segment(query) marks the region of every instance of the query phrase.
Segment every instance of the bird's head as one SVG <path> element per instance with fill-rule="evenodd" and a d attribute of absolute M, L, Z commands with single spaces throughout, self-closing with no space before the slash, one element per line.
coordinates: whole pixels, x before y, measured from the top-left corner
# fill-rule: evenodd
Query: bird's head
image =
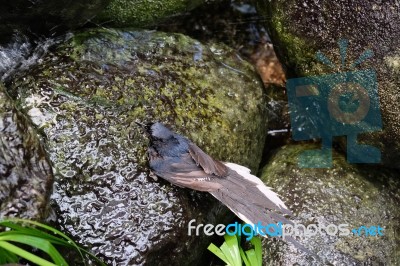
<path fill-rule="evenodd" d="M 174 133 L 164 125 L 161 122 L 143 124 L 138 122 L 136 122 L 147 134 L 150 138 L 151 140 L 155 140 L 162 141 L 170 139 L 173 135 Z"/>

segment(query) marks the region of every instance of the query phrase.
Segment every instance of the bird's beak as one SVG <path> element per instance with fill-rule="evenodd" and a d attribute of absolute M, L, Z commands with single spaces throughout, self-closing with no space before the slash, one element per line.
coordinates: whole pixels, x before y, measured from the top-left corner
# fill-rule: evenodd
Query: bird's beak
<path fill-rule="evenodd" d="M 136 121 L 135 122 L 143 131 L 146 135 L 150 135 L 149 130 L 149 125 Z"/>
<path fill-rule="evenodd" d="M 139 126 L 144 129 L 146 129 L 146 125 L 142 123 L 135 121 L 135 123 Z"/>

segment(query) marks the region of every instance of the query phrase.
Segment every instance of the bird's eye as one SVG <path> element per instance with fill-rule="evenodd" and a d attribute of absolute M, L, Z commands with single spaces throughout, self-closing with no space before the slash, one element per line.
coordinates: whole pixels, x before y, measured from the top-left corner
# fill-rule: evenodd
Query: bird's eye
<path fill-rule="evenodd" d="M 163 138 L 153 137 L 154 140 L 158 142 L 164 142 L 164 139 Z"/>

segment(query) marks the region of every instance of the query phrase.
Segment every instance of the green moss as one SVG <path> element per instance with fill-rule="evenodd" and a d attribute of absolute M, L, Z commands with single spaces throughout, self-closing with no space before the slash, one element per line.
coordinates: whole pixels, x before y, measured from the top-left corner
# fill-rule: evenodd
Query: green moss
<path fill-rule="evenodd" d="M 118 27 L 125 27 L 130 26 L 141 27 L 153 24 L 174 15 L 185 12 L 203 3 L 203 0 L 196 0 L 192 1 L 184 0 L 157 0 L 153 1 L 149 0 L 112 0 L 103 12 L 95 19 L 100 22 L 105 22 Z"/>
<path fill-rule="evenodd" d="M 0 187 L 0 218 L 14 216 L 31 219 L 45 219 L 48 214 L 48 197 L 50 194 L 53 183 L 53 175 L 50 164 L 38 135 L 25 115 L 20 112 L 13 101 L 9 96 L 4 86 L 0 82 L 0 174 L 1 178 Z"/>
<path fill-rule="evenodd" d="M 262 180 L 279 194 L 287 205 L 294 213 L 295 221 L 304 224 L 314 223 L 325 226 L 329 224 L 348 224 L 351 229 L 361 226 L 379 225 L 386 228 L 384 237 L 357 237 L 352 235 L 348 236 L 324 237 L 324 235 L 317 235 L 306 239 L 302 243 L 312 251 L 325 250 L 330 252 L 318 253 L 323 259 L 345 265 L 370 262 L 380 263 L 389 262 L 396 264 L 396 254 L 399 250 L 398 243 L 400 239 L 395 233 L 400 227 L 398 220 L 400 216 L 398 205 L 400 201 L 399 192 L 400 183 L 397 179 L 399 172 L 378 167 L 352 165 L 346 162 L 346 158 L 341 154 L 333 152 L 333 167 L 324 169 L 312 168 L 299 168 L 297 162 L 300 153 L 307 150 L 321 148 L 316 145 L 308 144 L 286 145 L 279 149 L 268 164 L 264 168 L 262 172 Z M 276 254 L 271 256 L 271 260 L 275 259 L 279 261 L 283 260 L 290 264 L 309 265 L 309 261 L 285 249 L 277 254 L 283 254 L 283 258 Z"/>
<path fill-rule="evenodd" d="M 259 11 L 264 15 L 274 46 L 282 62 L 286 67 L 290 78 L 295 77 L 314 76 L 369 69 L 376 71 L 381 114 L 384 127 L 381 132 L 373 132 L 359 135 L 358 141 L 381 148 L 382 162 L 386 167 L 399 168 L 400 152 L 400 120 L 398 115 L 400 108 L 398 102 L 399 67 L 398 44 L 392 40 L 400 37 L 392 32 L 400 32 L 400 24 L 393 23 L 398 14 L 395 4 L 375 1 L 372 7 L 364 1 L 354 1 L 344 9 L 340 1 L 317 1 L 309 0 L 297 1 L 293 0 L 287 1 L 281 0 L 271 1 L 259 0 L 257 2 Z M 338 42 L 341 38 L 348 41 L 346 56 L 342 67 Z M 333 68 L 326 66 L 313 57 L 318 50 L 323 54 L 335 65 Z M 373 51 L 374 55 L 353 68 L 352 64 L 367 50 Z"/>
<path fill-rule="evenodd" d="M 273 39 L 275 48 L 280 56 L 282 63 L 291 68 L 288 69 L 290 75 L 306 76 L 319 73 L 320 69 L 310 69 L 310 67 L 315 61 L 314 55 L 317 50 L 314 48 L 313 41 L 307 39 L 304 35 L 300 35 L 291 24 L 290 17 L 296 2 L 292 0 L 293 1 L 285 1 L 285 3 L 280 2 L 262 1 L 257 1 L 263 3 L 259 5 L 259 9 L 262 14 L 267 17 L 267 23 Z"/>
<path fill-rule="evenodd" d="M 56 113 L 55 123 L 43 123 L 38 120 L 35 124 L 43 129 L 46 147 L 57 174 L 54 197 L 62 225 L 71 229 L 70 234 L 87 246 L 96 245 L 96 252 L 106 253 L 111 265 L 116 260 L 119 264 L 180 265 L 182 261 L 189 263 L 198 259 L 199 253 L 192 250 L 206 250 L 206 236 L 194 238 L 187 236 L 185 222 L 191 219 L 204 223 L 221 223 L 221 216 L 230 218 L 225 209 L 202 193 L 191 193 L 187 190 L 175 187 L 162 180 L 155 182 L 150 178 L 146 153 L 148 140 L 134 122 L 138 120 L 145 122 L 161 121 L 170 125 L 175 130 L 185 135 L 217 159 L 239 163 L 257 171 L 267 131 L 266 102 L 262 85 L 252 66 L 237 57 L 235 52 L 227 47 L 218 45 L 206 46 L 184 35 L 145 31 L 96 29 L 76 34 L 68 41 L 44 57 L 41 64 L 33 66 L 23 77 L 13 81 L 11 90 L 15 92 L 18 104 L 28 115 L 33 108 L 39 108 L 42 112 L 41 119 Z M 104 241 L 98 244 L 98 231 L 104 236 Z M 157 212 L 148 206 L 163 205 Z M 115 240 L 119 235 L 130 236 Z M 124 221 L 122 225 L 110 221 Z M 167 262 L 160 262 L 159 258 L 166 258 Z M 170 246 L 177 246 L 172 252 Z M 96 224 L 95 230 L 90 224 Z"/>

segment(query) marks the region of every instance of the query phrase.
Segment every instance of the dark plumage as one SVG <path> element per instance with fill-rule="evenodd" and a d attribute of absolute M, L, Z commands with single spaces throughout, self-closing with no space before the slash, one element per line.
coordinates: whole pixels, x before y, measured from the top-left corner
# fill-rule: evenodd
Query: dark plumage
<path fill-rule="evenodd" d="M 138 123 L 146 132 L 150 139 L 148 154 L 151 169 L 153 173 L 175 185 L 200 191 L 205 191 L 211 194 L 237 215 L 240 219 L 249 224 L 256 224 L 260 222 L 264 225 L 280 222 L 285 223 L 293 223 L 282 215 L 291 213 L 275 192 L 265 186 L 261 180 L 255 176 L 251 175 L 248 168 L 232 163 L 224 163 L 213 159 L 188 139 L 170 130 L 161 123 L 153 123 L 145 125 Z M 304 250 L 304 248 L 291 238 L 286 238 L 298 247 Z"/>
<path fill-rule="evenodd" d="M 171 131 L 161 123 L 153 123 L 155 124 L 142 125 L 150 138 L 150 142 L 148 150 L 148 154 L 151 170 L 158 176 L 178 186 L 189 188 L 200 191 L 205 191 L 209 192 L 234 212 L 240 218 L 246 222 L 251 223 L 256 223 L 259 221 L 274 222 L 275 218 L 279 218 L 281 222 L 287 220 L 279 214 L 291 214 L 285 205 L 274 192 L 267 187 L 256 177 L 250 174 L 250 170 L 242 166 L 231 163 L 223 163 L 213 159 L 188 139 Z M 272 215 L 266 211 L 271 210 L 277 212 Z"/>

